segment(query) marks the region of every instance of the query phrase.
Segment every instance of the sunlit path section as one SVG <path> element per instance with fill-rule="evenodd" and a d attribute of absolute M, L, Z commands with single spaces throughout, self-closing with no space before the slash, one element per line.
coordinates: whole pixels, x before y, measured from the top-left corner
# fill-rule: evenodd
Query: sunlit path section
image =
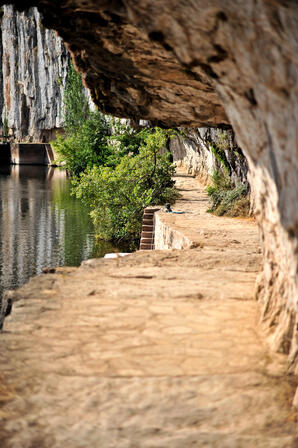
<path fill-rule="evenodd" d="M 33 279 L 13 296 L 15 302 L 13 312 L 6 320 L 1 339 L 0 362 L 0 433 L 1 447 L 78 448 L 88 447 L 97 448 L 187 448 L 191 447 L 230 448 L 293 448 L 297 446 L 297 415 L 290 409 L 296 385 L 285 375 L 286 359 L 282 356 L 268 351 L 259 321 L 258 303 L 254 300 L 255 281 L 260 267 L 260 253 L 257 228 L 253 221 L 215 217 L 205 212 L 208 206 L 204 190 L 195 179 L 180 173 L 176 180 L 182 196 L 172 210 L 186 212 L 182 215 L 158 212 L 165 231 L 160 239 L 165 243 L 172 230 L 172 242 L 179 232 L 191 241 L 192 249 L 143 251 L 122 258 L 89 260 L 79 268 L 58 268 L 54 274 L 44 274 Z"/>

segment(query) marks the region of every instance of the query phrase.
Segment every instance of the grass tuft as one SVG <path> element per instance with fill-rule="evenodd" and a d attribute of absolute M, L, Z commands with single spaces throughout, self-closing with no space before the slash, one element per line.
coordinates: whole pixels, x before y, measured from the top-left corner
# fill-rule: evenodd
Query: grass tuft
<path fill-rule="evenodd" d="M 231 182 L 227 174 L 223 174 L 216 170 L 211 177 L 211 184 L 207 188 L 207 193 L 211 202 L 211 206 L 208 211 L 218 216 L 222 216 L 224 215 L 233 217 L 238 216 L 246 217 L 249 216 L 250 209 L 249 188 L 247 184 L 241 184 L 234 186 Z"/>

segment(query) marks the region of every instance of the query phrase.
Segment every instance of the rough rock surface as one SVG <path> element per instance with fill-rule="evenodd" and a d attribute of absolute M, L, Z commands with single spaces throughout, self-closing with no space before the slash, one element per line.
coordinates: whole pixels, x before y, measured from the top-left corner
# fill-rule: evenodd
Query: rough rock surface
<path fill-rule="evenodd" d="M 138 252 L 123 258 L 88 260 L 79 268 L 57 268 L 56 273 L 49 272 L 33 279 L 21 289 L 10 294 L 14 301 L 12 315 L 7 318 L 1 338 L 0 363 L 0 432 L 1 448 L 86 448 L 154 448 L 253 448 L 297 448 L 297 413 L 291 406 L 295 384 L 286 373 L 286 356 L 269 351 L 259 324 L 258 305 L 254 299 L 254 285 L 261 259 L 256 224 L 251 221 L 206 215 L 207 201 L 202 187 L 191 176 L 178 176 L 182 197 L 175 207 L 187 211 L 185 215 L 163 215 L 162 219 L 168 227 L 178 227 L 197 243 L 197 248 L 189 250 L 151 251 Z"/>
<path fill-rule="evenodd" d="M 136 119 L 146 119 L 166 125 L 177 125 L 177 104 L 181 107 L 181 115 L 179 124 L 187 125 L 192 124 L 213 125 L 229 122 L 211 83 L 204 71 L 198 67 L 197 73 L 192 72 L 188 66 L 180 63 L 172 52 L 168 52 L 167 45 L 162 42 L 162 33 L 152 32 L 150 36 L 131 20 L 130 13 L 121 1 L 103 1 L 71 2 L 61 1 L 47 2 L 29 1 L 27 5 L 37 5 L 44 14 L 43 22 L 46 27 L 56 29 L 65 41 L 70 43 L 69 48 L 75 57 L 76 66 L 82 71 L 86 85 L 90 88 L 94 102 L 106 113 L 123 117 L 130 116 Z M 23 2 L 15 2 L 20 8 L 24 7 Z M 169 120 L 173 113 L 173 121 Z"/>
<path fill-rule="evenodd" d="M 2 11 L 1 30 L 1 46 L 2 54 L 0 59 L 1 63 L 0 80 L 1 98 L 0 109 L 2 113 L 2 129 L 4 120 L 7 119 L 8 128 L 16 141 L 50 141 L 55 135 L 55 131 L 63 126 L 63 94 L 69 61 L 69 54 L 62 40 L 54 31 L 45 29 L 41 23 L 41 16 L 35 7 L 26 12 L 16 12 L 12 6 L 4 6 Z"/>
<path fill-rule="evenodd" d="M 78 67 L 84 74 L 85 82 L 91 89 L 94 100 L 105 112 L 153 120 L 169 126 L 175 125 L 196 126 L 231 122 L 236 134 L 237 140 L 249 160 L 251 185 L 255 198 L 256 214 L 261 227 L 264 251 L 264 269 L 257 293 L 264 303 L 264 314 L 274 347 L 280 351 L 290 353 L 291 369 L 298 371 L 297 354 L 297 303 L 298 181 L 297 133 L 298 77 L 298 4 L 296 0 L 225 0 L 202 0 L 183 2 L 176 0 L 143 0 L 136 2 L 132 0 L 71 0 L 29 0 L 26 5 L 37 5 L 44 15 L 44 22 L 47 27 L 56 29 L 69 45 Z M 15 4 L 23 8 L 23 1 L 15 0 Z"/>
<path fill-rule="evenodd" d="M 232 129 L 224 130 L 216 128 L 194 128 L 183 131 L 185 135 L 171 140 L 170 144 L 170 148 L 175 163 L 184 167 L 191 174 L 200 178 L 203 183 L 207 183 L 211 175 L 216 171 L 220 171 L 224 172 L 223 162 L 218 158 L 212 150 L 212 147 L 217 149 L 219 144 L 225 148 L 220 150 L 225 154 L 226 167 L 230 179 L 233 184 L 248 183 L 248 165 L 247 160 L 242 151 L 238 146 Z"/>

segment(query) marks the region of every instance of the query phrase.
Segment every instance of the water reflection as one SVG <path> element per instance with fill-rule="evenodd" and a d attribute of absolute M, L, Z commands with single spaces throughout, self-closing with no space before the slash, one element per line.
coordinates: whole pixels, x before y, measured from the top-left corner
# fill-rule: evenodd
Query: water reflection
<path fill-rule="evenodd" d="M 1 166 L 0 171 L 0 299 L 4 289 L 12 289 L 22 285 L 33 275 L 40 273 L 43 267 L 48 266 L 79 265 L 82 260 L 96 256 L 102 256 L 106 253 L 117 250 L 108 243 L 103 243 L 96 246 L 94 242 L 94 229 L 87 210 L 82 203 L 70 195 L 70 182 L 65 173 L 58 169 L 36 166 Z"/>

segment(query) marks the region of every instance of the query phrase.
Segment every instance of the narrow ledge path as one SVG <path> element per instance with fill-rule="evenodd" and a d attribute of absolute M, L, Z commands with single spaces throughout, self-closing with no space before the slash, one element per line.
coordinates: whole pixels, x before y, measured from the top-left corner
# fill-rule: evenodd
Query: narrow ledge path
<path fill-rule="evenodd" d="M 176 179 L 182 196 L 173 209 L 187 212 L 182 215 L 158 213 L 165 230 L 160 240 L 166 245 L 170 229 L 189 240 L 191 249 L 179 250 L 141 251 L 123 258 L 88 260 L 79 268 L 57 268 L 55 273 L 43 274 L 13 293 L 15 304 L 0 336 L 0 448 L 186 448 L 190 447 L 231 448 L 294 448 L 298 446 L 297 415 L 291 407 L 295 386 L 294 378 L 286 376 L 286 360 L 284 356 L 270 352 L 259 324 L 259 309 L 254 297 L 254 286 L 261 256 L 256 225 L 252 221 L 212 216 L 206 213 L 207 203 L 203 187 L 192 177 L 179 173 Z"/>

